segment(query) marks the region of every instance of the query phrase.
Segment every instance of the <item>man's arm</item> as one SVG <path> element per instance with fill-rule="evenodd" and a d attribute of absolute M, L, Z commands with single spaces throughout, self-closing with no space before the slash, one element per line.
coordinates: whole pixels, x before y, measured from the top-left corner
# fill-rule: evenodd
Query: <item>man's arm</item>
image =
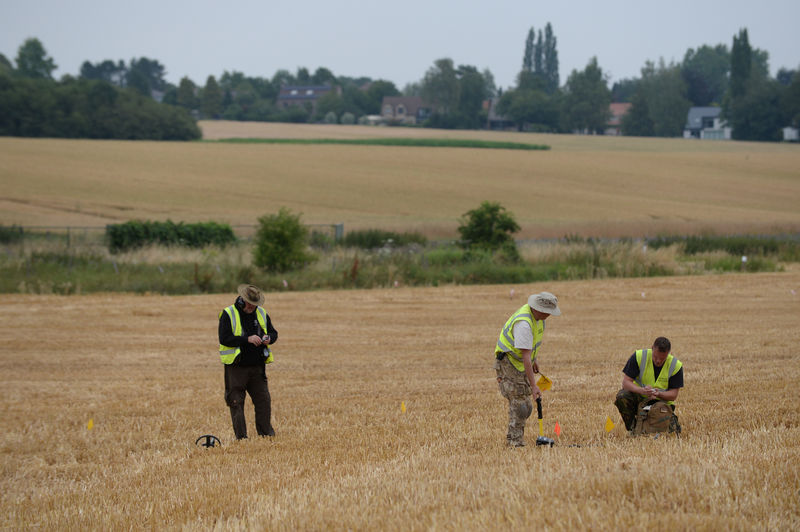
<path fill-rule="evenodd" d="M 531 362 L 531 349 L 520 349 L 520 355 L 522 358 L 526 376 L 532 390 L 533 399 L 535 400 L 541 397 L 541 392 L 536 383 L 534 376 L 533 366 Z"/>
<path fill-rule="evenodd" d="M 632 378 L 624 374 L 623 377 L 622 388 L 633 393 L 648 396 L 649 398 L 667 401 L 675 401 L 678 395 L 679 389 L 677 388 L 666 390 L 662 390 L 648 386 L 642 387 L 638 386 L 633 380 Z"/>

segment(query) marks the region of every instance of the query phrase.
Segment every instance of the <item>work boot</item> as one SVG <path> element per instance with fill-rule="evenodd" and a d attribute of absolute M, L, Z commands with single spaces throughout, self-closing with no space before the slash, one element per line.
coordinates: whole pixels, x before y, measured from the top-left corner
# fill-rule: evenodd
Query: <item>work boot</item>
<path fill-rule="evenodd" d="M 524 441 L 520 440 L 507 440 L 507 442 L 508 446 L 512 448 L 523 447 L 526 445 Z"/>

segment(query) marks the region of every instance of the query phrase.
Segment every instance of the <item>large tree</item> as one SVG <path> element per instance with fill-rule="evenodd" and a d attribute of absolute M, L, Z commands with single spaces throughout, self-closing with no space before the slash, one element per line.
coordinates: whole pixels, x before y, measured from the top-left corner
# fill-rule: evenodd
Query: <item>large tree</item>
<path fill-rule="evenodd" d="M 529 83 L 536 83 L 536 88 L 542 87 L 549 95 L 555 93 L 559 87 L 559 63 L 557 49 L 557 40 L 553 32 L 550 22 L 545 25 L 544 36 L 541 29 L 537 32 L 531 27 L 526 38 L 522 69 L 520 73 L 520 79 L 525 80 Z M 535 88 L 529 85 L 525 87 L 521 82 L 518 88 Z M 530 80 L 537 79 L 543 80 L 541 85 Z"/>
<path fill-rule="evenodd" d="M 563 126 L 565 130 L 597 133 L 603 133 L 610 117 L 611 93 L 607 85 L 607 79 L 597 62 L 597 58 L 593 57 L 582 72 L 575 70 L 569 76 L 564 88 L 562 119 Z"/>
<path fill-rule="evenodd" d="M 80 71 L 80 77 L 84 79 L 91 79 L 102 80 L 121 87 L 125 86 L 128 70 L 124 62 L 120 60 L 116 63 L 111 60 L 105 60 L 96 64 L 86 61 L 82 65 Z"/>
<path fill-rule="evenodd" d="M 16 70 L 17 74 L 23 77 L 37 79 L 53 79 L 52 73 L 57 67 L 52 58 L 48 56 L 43 44 L 36 38 L 29 38 L 19 47 L 16 59 Z"/>
<path fill-rule="evenodd" d="M 622 127 L 623 133 L 627 135 L 674 137 L 682 135 L 691 103 L 686 96 L 687 88 L 677 64 L 667 64 L 661 59 L 658 66 L 649 60 L 641 70 L 642 74 L 632 101 L 632 108 L 623 120 Z"/>
<path fill-rule="evenodd" d="M 731 98 L 735 99 L 744 95 L 747 83 L 749 79 L 752 68 L 752 50 L 749 43 L 747 28 L 742 28 L 737 36 L 734 36 L 731 54 L 730 80 L 729 89 Z"/>
<path fill-rule="evenodd" d="M 500 98 L 497 108 L 498 113 L 513 120 L 519 130 L 544 131 L 557 131 L 559 127 L 559 104 L 556 96 L 547 94 L 543 89 L 522 89 L 507 90 Z"/>
<path fill-rule="evenodd" d="M 189 77 L 183 77 L 179 83 L 177 93 L 177 104 L 182 107 L 186 108 L 188 110 L 195 110 L 198 106 L 198 100 L 196 94 L 196 85 Z"/>
<path fill-rule="evenodd" d="M 688 48 L 681 65 L 681 73 L 687 85 L 687 96 L 694 106 L 707 106 L 713 104 L 721 104 L 728 84 L 728 75 L 731 64 L 731 55 L 726 45 L 720 44 L 714 47 L 703 45 L 696 50 Z"/>
<path fill-rule="evenodd" d="M 557 40 L 554 34 L 550 23 L 548 22 L 545 27 L 545 37 L 542 50 L 543 60 L 543 76 L 545 80 L 546 86 L 545 90 L 550 94 L 554 93 L 558 90 L 560 82 L 559 77 L 559 63 L 557 49 Z"/>
<path fill-rule="evenodd" d="M 435 112 L 441 115 L 446 115 L 458 108 L 459 86 L 458 77 L 452 59 L 448 58 L 443 58 L 435 61 L 433 66 L 429 68 L 424 77 L 421 84 L 421 93 L 423 100 L 433 105 Z"/>
<path fill-rule="evenodd" d="M 221 114 L 223 109 L 222 107 L 223 95 L 219 85 L 213 75 L 209 75 L 202 93 L 200 106 L 202 114 L 205 118 L 218 118 Z"/>

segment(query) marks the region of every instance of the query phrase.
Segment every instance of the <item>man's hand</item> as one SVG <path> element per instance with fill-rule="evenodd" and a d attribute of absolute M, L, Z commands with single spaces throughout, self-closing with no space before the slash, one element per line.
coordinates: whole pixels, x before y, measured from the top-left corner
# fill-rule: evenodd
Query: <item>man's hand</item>
<path fill-rule="evenodd" d="M 248 337 L 248 342 L 256 346 L 260 346 L 262 343 L 262 339 L 257 335 L 252 335 Z"/>
<path fill-rule="evenodd" d="M 539 373 L 539 369 L 538 362 L 535 360 L 534 359 L 532 366 L 534 375 Z"/>
<path fill-rule="evenodd" d="M 658 398 L 658 396 L 659 390 L 650 386 L 646 386 L 642 388 L 642 395 L 647 395 L 649 398 L 654 399 Z"/>
<path fill-rule="evenodd" d="M 270 336 L 268 335 L 264 335 L 262 338 L 263 345 L 264 344 L 269 344 L 270 340 Z"/>
<path fill-rule="evenodd" d="M 531 388 L 532 392 L 532 397 L 534 401 L 539 398 L 540 398 L 542 394 L 540 389 L 539 388 L 536 384 L 532 384 Z"/>

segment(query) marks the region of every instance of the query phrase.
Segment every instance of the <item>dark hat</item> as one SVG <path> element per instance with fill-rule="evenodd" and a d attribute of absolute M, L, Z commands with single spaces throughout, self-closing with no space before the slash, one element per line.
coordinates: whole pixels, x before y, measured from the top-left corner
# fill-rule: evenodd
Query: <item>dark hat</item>
<path fill-rule="evenodd" d="M 240 284 L 237 291 L 244 301 L 253 305 L 259 306 L 263 305 L 265 298 L 261 290 L 253 284 Z"/>

